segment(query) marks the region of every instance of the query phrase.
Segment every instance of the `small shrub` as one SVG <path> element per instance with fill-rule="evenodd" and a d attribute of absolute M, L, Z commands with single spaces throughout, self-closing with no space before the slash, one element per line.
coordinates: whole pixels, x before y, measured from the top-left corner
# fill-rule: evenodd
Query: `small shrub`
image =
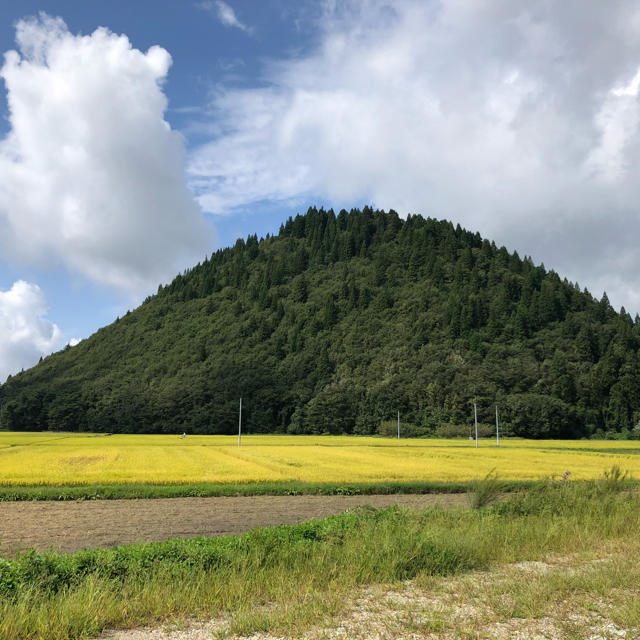
<path fill-rule="evenodd" d="M 17 579 L 11 563 L 4 559 L 0 558 L 0 595 L 6 597 L 10 595 L 15 591 L 17 584 Z"/>
<path fill-rule="evenodd" d="M 337 486 L 334 491 L 335 495 L 358 495 L 360 492 L 356 487 L 346 486 Z"/>
<path fill-rule="evenodd" d="M 406 423 L 400 422 L 400 437 L 404 438 L 421 437 L 429 434 L 429 430 L 425 427 L 421 427 L 411 423 Z M 377 431 L 379 435 L 387 437 L 397 437 L 398 431 L 398 426 L 397 421 L 391 420 L 387 421 L 383 421 L 378 427 Z"/>
<path fill-rule="evenodd" d="M 470 425 L 446 423 L 437 427 L 435 431 L 435 436 L 443 438 L 467 438 L 470 436 L 475 437 L 475 425 Z M 480 423 L 478 426 L 478 436 L 483 438 L 495 436 L 495 426 Z"/>

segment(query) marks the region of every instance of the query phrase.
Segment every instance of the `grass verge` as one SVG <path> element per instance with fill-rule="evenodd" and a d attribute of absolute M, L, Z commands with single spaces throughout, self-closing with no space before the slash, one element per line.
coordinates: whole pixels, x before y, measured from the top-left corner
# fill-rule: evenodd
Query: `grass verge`
<path fill-rule="evenodd" d="M 487 569 L 502 563 L 543 558 L 550 553 L 574 553 L 596 548 L 604 542 L 632 538 L 640 525 L 640 493 L 621 482 L 602 481 L 584 483 L 548 482 L 518 492 L 489 507 L 472 510 L 434 508 L 423 511 L 395 508 L 384 510 L 363 509 L 304 524 L 255 530 L 241 536 L 206 539 L 176 540 L 85 551 L 70 555 L 28 552 L 11 561 L 0 560 L 0 637 L 7 640 L 22 638 L 66 640 L 94 635 L 109 627 L 123 627 L 171 619 L 226 616 L 227 624 L 220 635 L 268 630 L 293 634 L 336 614 L 349 594 L 362 585 L 461 573 L 474 569 Z"/>
<path fill-rule="evenodd" d="M 308 634 L 309 638 L 330 638 L 333 630 L 340 629 L 344 637 L 359 640 L 375 637 L 397 638 L 401 637 L 490 638 L 494 640 L 509 640 L 513 638 L 554 638 L 566 640 L 638 638 L 640 633 L 638 598 L 640 594 L 640 542 L 633 538 L 613 543 L 606 543 L 595 550 L 567 555 L 551 555 L 543 561 L 520 562 L 451 577 L 428 576 L 391 585 L 372 585 L 359 589 L 339 616 L 329 623 L 328 629 L 315 628 Z"/>

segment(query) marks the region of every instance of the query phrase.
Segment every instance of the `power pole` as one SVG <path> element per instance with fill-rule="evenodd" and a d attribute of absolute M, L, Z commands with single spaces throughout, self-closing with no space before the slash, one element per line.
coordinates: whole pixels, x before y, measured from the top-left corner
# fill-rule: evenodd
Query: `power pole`
<path fill-rule="evenodd" d="M 238 440 L 238 447 L 242 446 L 241 445 L 241 434 L 242 414 L 242 397 L 240 397 L 239 409 L 239 413 Z"/>
<path fill-rule="evenodd" d="M 498 448 L 500 444 L 499 437 L 499 424 L 498 411 L 498 407 L 496 403 L 496 434 L 497 446 Z"/>
<path fill-rule="evenodd" d="M 476 448 L 478 448 L 478 432 L 477 411 L 476 402 L 474 399 L 474 412 L 475 432 Z"/>
<path fill-rule="evenodd" d="M 400 413 L 398 410 L 397 419 L 397 438 L 400 439 Z"/>

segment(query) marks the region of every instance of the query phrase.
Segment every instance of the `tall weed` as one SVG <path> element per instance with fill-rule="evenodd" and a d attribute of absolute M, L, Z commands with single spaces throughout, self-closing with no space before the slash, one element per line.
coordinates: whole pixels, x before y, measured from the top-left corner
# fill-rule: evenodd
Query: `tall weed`
<path fill-rule="evenodd" d="M 631 474 L 627 471 L 623 472 L 618 465 L 613 465 L 610 469 L 605 471 L 603 477 L 599 482 L 600 486 L 604 491 L 615 492 L 624 491 L 630 487 L 632 480 Z"/>
<path fill-rule="evenodd" d="M 494 468 L 483 478 L 472 483 L 471 502 L 472 509 L 479 509 L 490 505 L 494 503 L 505 489 L 505 485 L 500 479 Z"/>

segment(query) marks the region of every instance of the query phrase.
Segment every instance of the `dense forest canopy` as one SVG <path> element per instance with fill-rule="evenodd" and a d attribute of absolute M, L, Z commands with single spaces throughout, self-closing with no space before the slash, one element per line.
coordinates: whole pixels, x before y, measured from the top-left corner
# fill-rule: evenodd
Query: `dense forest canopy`
<path fill-rule="evenodd" d="M 600 300 L 540 265 L 446 221 L 365 209 L 339 212 L 313 209 L 286 222 L 275 237 L 241 239 L 179 276 L 137 308 L 74 347 L 49 356 L 34 367 L 10 378 L 0 388 L 0 426 L 17 430 L 71 430 L 103 432 L 232 433 L 237 427 L 238 398 L 243 396 L 245 428 L 250 432 L 373 434 L 399 410 L 416 434 L 446 433 L 449 424 L 469 424 L 473 418 L 472 402 L 476 398 L 481 421 L 491 422 L 498 403 L 505 432 L 528 437 L 638 436 L 640 417 L 640 319 L 612 309 L 605 294 Z"/>

